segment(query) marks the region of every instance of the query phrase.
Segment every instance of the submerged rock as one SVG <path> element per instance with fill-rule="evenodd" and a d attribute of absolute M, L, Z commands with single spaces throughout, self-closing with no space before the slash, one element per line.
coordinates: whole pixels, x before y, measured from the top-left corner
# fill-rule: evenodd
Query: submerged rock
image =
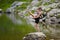
<path fill-rule="evenodd" d="M 24 40 L 46 40 L 46 35 L 44 33 L 40 32 L 33 32 L 35 33 L 30 33 L 26 35 L 23 39 Z"/>
<path fill-rule="evenodd" d="M 0 11 L 0 16 L 1 16 L 3 12 L 1 8 Z"/>
<path fill-rule="evenodd" d="M 0 13 L 2 13 L 2 9 L 0 9 Z"/>

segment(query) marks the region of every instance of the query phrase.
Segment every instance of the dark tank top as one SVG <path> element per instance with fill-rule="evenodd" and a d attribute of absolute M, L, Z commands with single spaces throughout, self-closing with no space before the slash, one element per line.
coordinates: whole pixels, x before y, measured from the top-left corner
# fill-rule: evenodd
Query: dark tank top
<path fill-rule="evenodd" d="M 40 19 L 40 16 L 36 18 L 33 19 L 38 20 Z M 39 14 L 38 12 L 37 15 Z"/>

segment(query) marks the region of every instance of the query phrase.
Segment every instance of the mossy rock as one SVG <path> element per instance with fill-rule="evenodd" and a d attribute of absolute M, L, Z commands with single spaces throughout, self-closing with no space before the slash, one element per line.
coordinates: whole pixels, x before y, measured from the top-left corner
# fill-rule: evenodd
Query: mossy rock
<path fill-rule="evenodd" d="M 47 12 L 51 10 L 51 8 L 46 8 L 45 11 Z"/>
<path fill-rule="evenodd" d="M 48 16 L 52 17 L 55 16 L 53 15 L 55 14 L 52 14 Z"/>
<path fill-rule="evenodd" d="M 47 2 L 44 4 L 45 6 L 50 4 L 51 3 Z"/>
<path fill-rule="evenodd" d="M 59 15 L 57 16 L 56 17 L 56 18 L 60 18 L 60 15 Z"/>

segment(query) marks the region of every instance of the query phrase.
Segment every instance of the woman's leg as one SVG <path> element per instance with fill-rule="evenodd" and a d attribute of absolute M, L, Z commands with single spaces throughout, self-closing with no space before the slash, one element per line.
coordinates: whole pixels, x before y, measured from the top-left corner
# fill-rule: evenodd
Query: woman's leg
<path fill-rule="evenodd" d="M 35 28 L 39 33 L 40 31 L 40 29 L 39 24 L 35 23 Z"/>

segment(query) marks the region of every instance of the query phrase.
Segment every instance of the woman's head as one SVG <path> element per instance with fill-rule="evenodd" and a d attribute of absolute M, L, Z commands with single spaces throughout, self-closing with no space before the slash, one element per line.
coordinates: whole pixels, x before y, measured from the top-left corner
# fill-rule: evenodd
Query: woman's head
<path fill-rule="evenodd" d="M 42 8 L 40 6 L 38 9 L 37 7 L 37 12 L 42 11 Z"/>
<path fill-rule="evenodd" d="M 36 10 L 42 11 L 42 8 L 40 7 Z"/>

